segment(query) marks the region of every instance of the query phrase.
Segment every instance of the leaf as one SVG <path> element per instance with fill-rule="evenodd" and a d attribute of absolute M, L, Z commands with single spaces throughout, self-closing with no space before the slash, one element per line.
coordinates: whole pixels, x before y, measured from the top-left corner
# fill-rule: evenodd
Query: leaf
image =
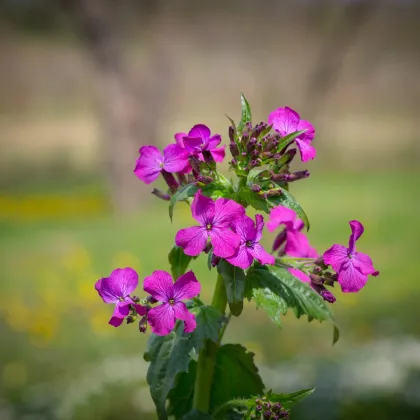
<path fill-rule="evenodd" d="M 242 92 L 241 94 L 241 106 L 242 110 L 241 115 L 241 120 L 238 126 L 238 131 L 242 133 L 242 131 L 244 127 L 247 122 L 252 122 L 251 108 L 247 100 L 243 94 Z"/>
<path fill-rule="evenodd" d="M 188 198 L 193 197 L 198 190 L 200 188 L 198 187 L 192 183 L 183 186 L 175 192 L 175 193 L 171 198 L 169 206 L 169 215 L 172 222 L 173 214 L 173 212 L 175 205 L 178 201 L 184 201 Z"/>
<path fill-rule="evenodd" d="M 210 402 L 211 408 L 211 412 L 228 401 L 235 398 L 248 398 L 253 395 L 257 395 L 263 392 L 264 386 L 253 360 L 254 354 L 247 351 L 243 346 L 236 344 L 225 344 L 219 348 L 215 369 Z"/>
<path fill-rule="evenodd" d="M 298 318 L 303 315 L 307 315 L 309 319 L 316 319 L 321 322 L 325 320 L 332 321 L 332 315 L 329 308 L 321 296 L 314 291 L 310 286 L 295 277 L 284 268 L 271 266 L 266 269 L 259 268 L 249 269 L 247 277 L 247 285 L 245 295 L 249 300 L 254 299 L 258 307 L 263 308 L 271 319 L 277 326 L 281 327 L 281 315 L 285 315 L 290 307 Z"/>
<path fill-rule="evenodd" d="M 261 132 L 258 137 L 258 139 L 261 139 L 267 135 L 271 130 L 273 126 L 274 125 L 270 125 L 263 130 Z"/>
<path fill-rule="evenodd" d="M 267 171 L 268 167 L 269 166 L 264 166 L 260 167 L 256 167 L 250 170 L 247 177 L 247 184 L 250 186 L 254 183 L 256 178 L 263 172 Z"/>
<path fill-rule="evenodd" d="M 232 194 L 233 190 L 231 184 L 223 175 L 219 174 L 219 180 L 211 182 L 211 183 L 206 185 L 201 188 L 202 194 L 215 200 L 220 197 L 229 198 Z"/>
<path fill-rule="evenodd" d="M 310 227 L 309 219 L 300 204 L 296 200 L 286 189 L 282 188 L 280 196 L 270 197 L 267 200 L 269 208 L 270 209 L 280 205 L 287 207 L 295 211 L 300 219 L 302 220 L 308 231 Z"/>
<path fill-rule="evenodd" d="M 302 134 L 306 132 L 306 130 L 301 130 L 289 134 L 281 138 L 279 143 L 277 147 L 277 151 L 279 152 L 281 151 L 287 146 L 291 143 L 298 137 Z"/>
<path fill-rule="evenodd" d="M 228 303 L 231 311 L 232 315 L 236 316 L 240 315 L 243 309 L 243 303 L 245 287 L 245 280 L 246 278 L 244 270 L 238 267 L 232 265 L 223 259 L 218 263 L 217 269 L 219 273 L 223 279 L 225 284 Z"/>
<path fill-rule="evenodd" d="M 173 279 L 175 280 L 186 272 L 190 262 L 194 257 L 189 256 L 184 253 L 183 249 L 175 245 L 174 245 L 168 255 L 168 259 L 171 266 L 171 271 Z"/>
<path fill-rule="evenodd" d="M 205 340 L 209 339 L 216 343 L 218 342 L 220 328 L 224 319 L 224 315 L 220 311 L 215 308 L 211 306 L 204 305 L 202 306 L 198 306 L 191 309 L 190 312 L 196 316 L 197 328 L 192 332 L 193 345 L 197 352 L 200 350 Z"/>
<path fill-rule="evenodd" d="M 183 416 L 181 420 L 212 420 L 212 416 L 208 414 L 202 412 L 198 410 L 195 409 L 191 411 L 184 416 Z"/>
<path fill-rule="evenodd" d="M 266 395 L 267 399 L 274 403 L 277 402 L 283 405 L 284 408 L 288 410 L 289 409 L 303 399 L 307 397 L 315 391 L 315 387 L 311 389 L 306 389 L 295 392 L 290 394 L 286 394 L 282 393 L 278 394 L 272 393 L 271 389 Z"/>
<path fill-rule="evenodd" d="M 237 198 L 243 203 L 246 203 L 246 205 L 250 205 L 256 209 L 256 210 L 260 210 L 268 213 L 270 212 L 268 200 L 263 197 L 252 191 L 248 186 L 244 186 L 239 189 Z"/>
<path fill-rule="evenodd" d="M 225 114 L 234 129 L 234 139 L 235 143 L 236 143 L 238 136 L 238 130 L 234 121 L 234 120 L 227 115 Z"/>
<path fill-rule="evenodd" d="M 208 252 L 207 262 L 207 266 L 210 271 L 213 267 L 212 265 L 213 253 L 213 249 L 209 249 L 211 250 Z"/>
<path fill-rule="evenodd" d="M 333 330 L 333 343 L 332 343 L 333 345 L 338 342 L 340 336 L 340 332 L 338 327 L 335 323 L 334 325 Z"/>

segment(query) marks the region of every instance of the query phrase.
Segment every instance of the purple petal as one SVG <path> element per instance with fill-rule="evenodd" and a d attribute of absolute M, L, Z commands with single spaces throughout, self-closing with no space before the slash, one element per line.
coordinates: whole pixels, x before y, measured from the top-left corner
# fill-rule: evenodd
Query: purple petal
<path fill-rule="evenodd" d="M 217 162 L 221 162 L 224 160 L 225 154 L 225 147 L 226 147 L 225 145 L 219 148 L 214 148 L 210 150 L 211 153 L 216 163 Z"/>
<path fill-rule="evenodd" d="M 192 153 L 194 152 L 198 152 L 202 151 L 203 144 L 203 140 L 201 138 L 197 137 L 193 137 L 185 136 L 183 139 L 185 148 L 188 152 Z"/>
<path fill-rule="evenodd" d="M 177 302 L 173 307 L 175 318 L 179 319 L 183 321 L 184 321 L 184 332 L 186 333 L 190 333 L 195 330 L 196 326 L 196 322 L 195 317 L 192 313 L 189 312 L 186 306 L 183 302 Z"/>
<path fill-rule="evenodd" d="M 198 221 L 202 226 L 206 226 L 208 224 L 213 224 L 213 221 L 215 213 L 215 205 L 214 201 L 210 198 L 203 195 L 202 194 L 200 189 L 195 195 L 193 201 L 191 205 L 191 209 L 194 219 Z"/>
<path fill-rule="evenodd" d="M 256 214 L 255 218 L 256 220 L 256 232 L 255 241 L 258 242 L 260 241 L 262 237 L 262 233 L 264 225 L 264 217 L 260 214 Z"/>
<path fill-rule="evenodd" d="M 191 130 L 189 131 L 188 136 L 191 137 L 201 138 L 202 140 L 207 141 L 211 135 L 211 131 L 210 130 L 206 125 L 202 124 L 198 124 L 194 126 L 193 126 Z"/>
<path fill-rule="evenodd" d="M 271 210 L 269 217 L 269 221 L 267 223 L 267 229 L 272 232 L 281 224 L 285 224 L 288 229 L 293 229 L 293 223 L 296 218 L 296 213 L 294 210 L 287 208 L 283 206 L 277 206 Z"/>
<path fill-rule="evenodd" d="M 300 120 L 300 117 L 298 113 L 289 107 L 279 108 L 273 111 L 269 115 L 268 120 L 268 124 L 273 126 L 274 130 L 278 131 L 282 136 L 292 133 L 297 131 L 297 127 Z"/>
<path fill-rule="evenodd" d="M 300 120 L 298 124 L 296 132 L 297 131 L 306 130 L 306 132 L 300 136 L 298 138 L 306 141 L 309 142 L 313 140 L 315 136 L 315 130 L 311 123 L 308 121 L 304 120 Z"/>
<path fill-rule="evenodd" d="M 234 220 L 242 217 L 245 215 L 245 211 L 244 207 L 236 202 L 236 201 L 223 198 L 218 198 L 215 202 L 215 215 L 213 225 L 219 227 L 227 227 L 232 224 Z"/>
<path fill-rule="evenodd" d="M 310 258 L 317 258 L 318 254 L 315 249 L 311 247 L 308 239 L 305 234 L 298 231 L 287 231 L 287 240 L 285 248 L 285 254 L 289 256 L 297 257 Z"/>
<path fill-rule="evenodd" d="M 249 268 L 253 262 L 254 258 L 249 251 L 245 244 L 242 244 L 237 250 L 234 255 L 225 259 L 231 264 L 240 268 L 245 269 Z"/>
<path fill-rule="evenodd" d="M 109 321 L 109 324 L 115 327 L 118 327 L 123 323 L 124 319 L 125 318 L 119 318 L 114 316 L 113 315 Z"/>
<path fill-rule="evenodd" d="M 335 244 L 331 248 L 324 252 L 323 257 L 324 261 L 327 265 L 331 265 L 334 271 L 339 272 L 343 264 L 349 260 L 347 248 L 341 245 Z"/>
<path fill-rule="evenodd" d="M 300 151 L 301 156 L 301 160 L 302 162 L 306 162 L 315 158 L 316 156 L 316 149 L 308 142 L 304 140 L 296 139 L 295 141 Z"/>
<path fill-rule="evenodd" d="M 364 228 L 362 224 L 358 221 L 354 220 L 349 222 L 351 229 L 352 232 L 349 239 L 349 253 L 352 254 L 355 252 L 355 244 L 356 242 L 364 232 Z"/>
<path fill-rule="evenodd" d="M 154 298 L 159 301 L 166 302 L 173 297 L 174 293 L 173 281 L 171 275 L 165 271 L 161 270 L 156 270 L 149 276 L 144 279 L 143 285 L 144 291 L 150 294 Z"/>
<path fill-rule="evenodd" d="M 275 251 L 279 249 L 287 239 L 287 233 L 288 233 L 287 229 L 285 229 L 277 235 L 273 243 L 272 250 L 273 251 Z"/>
<path fill-rule="evenodd" d="M 152 332 L 158 335 L 166 335 L 170 333 L 174 329 L 175 323 L 175 315 L 173 307 L 169 303 L 165 303 L 152 308 L 148 311 L 148 322 L 151 326 Z"/>
<path fill-rule="evenodd" d="M 130 303 L 123 302 L 119 302 L 115 307 L 113 314 L 109 322 L 109 324 L 115 326 L 113 327 L 117 327 L 121 325 L 125 317 L 128 316 Z"/>
<path fill-rule="evenodd" d="M 163 165 L 163 157 L 159 149 L 154 146 L 144 146 L 139 149 L 140 155 L 136 162 L 136 166 L 134 170 L 135 175 L 140 179 L 147 184 L 151 183 L 157 179 L 162 169 Z"/>
<path fill-rule="evenodd" d="M 185 169 L 188 164 L 188 152 L 177 144 L 170 144 L 163 150 L 164 158 L 164 165 L 163 169 L 164 169 L 168 172 L 179 172 Z"/>
<path fill-rule="evenodd" d="M 261 264 L 268 264 L 273 265 L 275 262 L 275 257 L 267 252 L 265 250 L 259 243 L 256 243 L 249 251 L 254 258 Z"/>
<path fill-rule="evenodd" d="M 308 283 L 310 283 L 310 278 L 304 273 L 300 270 L 293 268 L 289 268 L 288 270 L 292 275 L 296 277 L 303 282 Z"/>
<path fill-rule="evenodd" d="M 192 271 L 189 271 L 178 278 L 174 284 L 174 300 L 179 301 L 185 299 L 191 299 L 196 296 L 200 293 L 201 286 L 197 279 Z"/>
<path fill-rule="evenodd" d="M 95 285 L 95 288 L 105 303 L 118 303 L 121 297 L 123 299 L 135 290 L 138 284 L 138 276 L 135 270 L 128 267 L 123 269 L 117 269 L 112 272 L 109 278 L 103 278 L 97 281 Z"/>
<path fill-rule="evenodd" d="M 106 303 L 118 303 L 119 301 L 119 296 L 116 296 L 114 290 L 110 287 L 109 282 L 109 278 L 103 278 L 98 280 L 95 284 L 95 288 L 97 291 L 99 295 L 103 300 Z"/>
<path fill-rule="evenodd" d="M 226 228 L 213 228 L 209 233 L 213 247 L 213 254 L 221 258 L 227 258 L 233 255 L 236 251 L 240 244 L 241 240 L 239 235 Z"/>
<path fill-rule="evenodd" d="M 362 274 L 369 275 L 369 274 L 373 275 L 377 272 L 379 274 L 375 269 L 372 262 L 371 258 L 366 254 L 358 252 L 356 252 L 353 258 L 353 263 L 355 267 L 359 269 L 360 270 Z"/>
<path fill-rule="evenodd" d="M 232 224 L 232 227 L 236 233 L 240 235 L 242 243 L 247 241 L 250 240 L 254 241 L 256 237 L 257 233 L 254 222 L 250 217 L 245 215 L 241 218 L 235 219 Z"/>
<path fill-rule="evenodd" d="M 213 135 L 211 138 L 210 137 L 206 146 L 206 150 L 210 150 L 211 151 L 214 149 L 221 143 L 222 139 L 220 135 L 219 134 L 215 134 L 217 135 Z"/>
<path fill-rule="evenodd" d="M 137 314 L 141 316 L 146 315 L 147 311 L 147 308 L 139 304 L 133 303 L 132 305 L 135 309 L 137 313 Z"/>
<path fill-rule="evenodd" d="M 182 133 L 176 133 L 174 136 L 176 142 L 180 147 L 185 148 L 183 138 L 184 137 L 188 136 L 186 135 L 188 134 L 184 133 L 180 132 Z"/>
<path fill-rule="evenodd" d="M 338 276 L 338 283 L 340 284 L 341 288 L 344 293 L 356 292 L 363 288 L 367 282 L 368 276 L 360 272 L 353 264 L 352 260 L 348 259 L 342 266 Z"/>
<path fill-rule="evenodd" d="M 195 226 L 179 230 L 175 237 L 175 241 L 176 245 L 183 248 L 186 255 L 192 256 L 196 256 L 200 254 L 204 249 L 207 243 L 208 233 L 205 227 L 201 226 Z"/>

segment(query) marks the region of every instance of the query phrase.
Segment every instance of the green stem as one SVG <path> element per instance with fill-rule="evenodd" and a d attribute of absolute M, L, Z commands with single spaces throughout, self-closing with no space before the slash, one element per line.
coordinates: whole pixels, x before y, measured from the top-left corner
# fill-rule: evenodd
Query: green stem
<path fill-rule="evenodd" d="M 210 405 L 210 396 L 217 354 L 220 344 L 221 336 L 219 336 L 219 342 L 216 343 L 211 340 L 206 340 L 204 347 L 199 354 L 197 366 L 197 371 L 194 390 L 193 407 L 194 408 L 204 413 L 208 413 Z M 227 306 L 226 288 L 222 277 L 218 275 L 217 281 L 211 305 L 222 313 L 224 314 Z"/>

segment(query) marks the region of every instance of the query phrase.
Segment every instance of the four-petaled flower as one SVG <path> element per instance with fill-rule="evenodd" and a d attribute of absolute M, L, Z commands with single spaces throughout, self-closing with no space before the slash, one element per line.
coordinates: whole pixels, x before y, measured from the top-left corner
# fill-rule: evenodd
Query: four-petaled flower
<path fill-rule="evenodd" d="M 324 262 L 332 267 L 338 274 L 338 281 L 343 292 L 357 292 L 365 286 L 369 274 L 375 276 L 380 273 L 374 269 L 370 256 L 356 251 L 355 243 L 364 232 L 364 227 L 359 221 L 354 220 L 349 222 L 352 232 L 350 236 L 348 248 L 344 246 L 336 244 L 326 251 L 323 256 Z"/>
<path fill-rule="evenodd" d="M 174 144 L 170 144 L 163 150 L 163 154 L 156 146 L 142 146 L 139 150 L 140 156 L 137 160 L 134 172 L 137 177 L 147 184 L 151 183 L 157 179 L 160 173 L 168 173 L 181 172 L 188 166 L 188 153 L 178 145 Z"/>
<path fill-rule="evenodd" d="M 184 133 L 179 133 L 175 134 L 175 140 L 179 146 L 185 148 L 189 153 L 198 155 L 199 158 L 202 158 L 201 152 L 205 151 L 209 151 L 216 162 L 222 162 L 225 156 L 225 146 L 217 148 L 221 141 L 221 136 L 218 134 L 211 136 L 211 131 L 205 124 L 198 124 L 191 128 L 188 134 Z"/>
<path fill-rule="evenodd" d="M 319 253 L 312 247 L 310 245 L 308 238 L 301 231 L 305 224 L 299 219 L 298 219 L 295 211 L 283 206 L 277 206 L 271 210 L 269 220 L 267 223 L 267 229 L 272 233 L 279 225 L 284 225 L 285 228 L 276 238 L 273 245 L 273 250 L 277 250 L 285 241 L 285 246 L 284 251 L 286 255 L 295 257 L 310 258 L 317 258 Z"/>
<path fill-rule="evenodd" d="M 148 310 L 148 321 L 153 332 L 158 335 L 168 335 L 174 328 L 176 319 L 184 321 L 184 331 L 188 333 L 192 332 L 196 327 L 196 323 L 195 316 L 189 312 L 185 304 L 182 300 L 187 299 L 191 299 L 200 293 L 200 284 L 191 270 L 180 277 L 174 283 L 170 274 L 161 270 L 157 270 L 144 279 L 144 291 L 148 293 L 156 300 L 163 303 Z"/>
<path fill-rule="evenodd" d="M 301 120 L 299 114 L 288 106 L 283 108 L 279 108 L 273 111 L 269 114 L 268 123 L 273 126 L 273 128 L 283 136 L 290 134 L 297 131 L 306 130 L 306 132 L 297 137 L 295 141 L 300 151 L 302 163 L 315 158 L 316 154 L 316 150 L 311 144 L 311 143 L 315 136 L 315 129 L 309 121 Z"/>
<path fill-rule="evenodd" d="M 96 282 L 95 287 L 98 293 L 105 303 L 112 303 L 116 305 L 112 316 L 109 323 L 115 327 L 117 327 L 121 325 L 125 317 L 129 315 L 130 306 L 134 307 L 138 315 L 145 315 L 148 309 L 134 302 L 132 298 L 129 296 L 136 288 L 138 284 L 138 275 L 134 269 L 128 267 L 115 269 L 108 278 L 101 278 Z"/>
<path fill-rule="evenodd" d="M 245 269 L 249 268 L 253 262 L 254 258 L 258 260 L 262 264 L 274 264 L 275 260 L 274 256 L 266 252 L 259 242 L 262 236 L 262 232 L 264 225 L 264 220 L 262 215 L 258 214 L 256 216 L 256 226 L 251 218 L 245 215 L 240 219 L 235 220 L 232 225 L 233 230 L 240 235 L 241 241 L 237 251 L 230 257 L 225 259 L 231 264 L 239 267 Z"/>
<path fill-rule="evenodd" d="M 203 196 L 200 189 L 195 195 L 191 208 L 194 219 L 198 221 L 201 225 L 182 229 L 176 234 L 175 243 L 179 246 L 183 248 L 186 255 L 193 256 L 198 256 L 205 248 L 210 237 L 213 248 L 213 254 L 221 258 L 226 258 L 232 256 L 236 251 L 241 241 L 240 235 L 232 231 L 230 227 L 235 220 L 244 216 L 245 210 L 243 206 L 232 200 L 222 198 L 218 198 L 215 202 L 210 198 Z"/>

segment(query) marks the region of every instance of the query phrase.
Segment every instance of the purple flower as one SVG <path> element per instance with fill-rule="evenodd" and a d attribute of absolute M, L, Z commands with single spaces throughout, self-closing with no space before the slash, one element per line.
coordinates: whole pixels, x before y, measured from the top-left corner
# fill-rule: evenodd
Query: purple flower
<path fill-rule="evenodd" d="M 310 245 L 308 238 L 300 231 L 304 228 L 304 223 L 298 219 L 295 211 L 283 206 L 277 206 L 271 210 L 268 223 L 267 224 L 267 228 L 271 233 L 281 225 L 285 225 L 285 228 L 276 238 L 273 245 L 273 250 L 277 250 L 284 242 L 286 243 L 284 251 L 286 255 L 295 257 L 312 258 L 317 258 L 319 253 L 312 247 Z"/>
<path fill-rule="evenodd" d="M 157 270 L 144 279 L 144 291 L 148 293 L 156 300 L 162 302 L 162 304 L 154 307 L 148 311 L 148 321 L 153 332 L 158 335 L 168 335 L 174 328 L 176 319 L 184 321 L 184 331 L 188 333 L 192 332 L 196 327 L 195 316 L 189 312 L 185 304 L 181 301 L 185 299 L 190 299 L 198 295 L 201 287 L 193 272 L 190 271 L 179 277 L 174 284 L 170 274 L 161 270 Z"/>
<path fill-rule="evenodd" d="M 175 239 L 176 245 L 182 247 L 186 255 L 195 256 L 199 255 L 205 248 L 209 237 L 213 246 L 213 254 L 219 257 L 224 258 L 232 256 L 236 251 L 241 241 L 241 236 L 230 229 L 231 224 L 238 218 L 241 218 L 245 213 L 244 207 L 234 201 L 223 198 L 218 198 L 215 202 L 210 198 L 203 196 L 200 189 L 196 194 L 192 203 L 191 208 L 194 219 L 200 223 L 200 226 L 195 226 L 179 230 Z"/>
<path fill-rule="evenodd" d="M 268 124 L 273 125 L 273 128 L 283 136 L 285 136 L 291 133 L 302 130 L 306 130 L 306 132 L 297 137 L 295 141 L 300 151 L 302 163 L 315 158 L 316 154 L 316 150 L 311 144 L 311 143 L 315 136 L 315 129 L 309 121 L 301 120 L 299 114 L 288 106 L 284 108 L 279 108 L 271 112 L 268 118 Z"/>
<path fill-rule="evenodd" d="M 232 225 L 233 230 L 240 235 L 241 241 L 239 247 L 233 256 L 226 258 L 228 262 L 243 269 L 249 268 L 253 262 L 254 258 L 258 260 L 262 264 L 274 264 L 275 260 L 275 257 L 266 252 L 259 242 L 261 240 L 264 223 L 263 216 L 257 213 L 256 218 L 256 226 L 251 218 L 245 215 L 241 219 L 237 219 Z"/>
<path fill-rule="evenodd" d="M 180 133 L 175 134 L 175 139 L 178 145 L 185 148 L 189 153 L 196 154 L 202 159 L 202 151 L 209 151 L 216 162 L 222 162 L 225 156 L 225 146 L 217 148 L 221 141 L 221 136 L 218 134 L 211 136 L 211 131 L 206 125 L 198 124 L 191 128 L 188 134 Z"/>
<path fill-rule="evenodd" d="M 182 172 L 188 164 L 188 155 L 184 149 L 175 144 L 168 145 L 163 151 L 163 155 L 156 146 L 142 146 L 139 150 L 140 156 L 137 160 L 134 172 L 137 177 L 147 184 L 151 183 L 157 179 L 160 173 L 167 173 Z"/>
<path fill-rule="evenodd" d="M 138 284 L 138 275 L 134 269 L 128 267 L 121 269 L 115 269 L 108 278 L 101 278 L 96 282 L 95 287 L 98 293 L 105 303 L 113 303 L 116 305 L 112 317 L 108 323 L 116 327 L 121 325 L 125 317 L 128 316 L 130 309 L 130 305 L 135 308 L 135 309 L 139 315 L 146 315 L 147 309 L 141 305 L 135 303 L 129 295 L 135 290 Z"/>
<path fill-rule="evenodd" d="M 369 275 L 377 276 L 380 273 L 374 269 L 371 259 L 368 255 L 356 251 L 355 243 L 364 232 L 364 227 L 359 221 L 355 220 L 349 222 L 352 232 L 350 236 L 348 248 L 344 246 L 336 244 L 326 251 L 323 256 L 324 261 L 327 265 L 331 265 L 333 269 L 338 275 L 338 281 L 343 292 L 357 292 L 365 286 Z"/>

